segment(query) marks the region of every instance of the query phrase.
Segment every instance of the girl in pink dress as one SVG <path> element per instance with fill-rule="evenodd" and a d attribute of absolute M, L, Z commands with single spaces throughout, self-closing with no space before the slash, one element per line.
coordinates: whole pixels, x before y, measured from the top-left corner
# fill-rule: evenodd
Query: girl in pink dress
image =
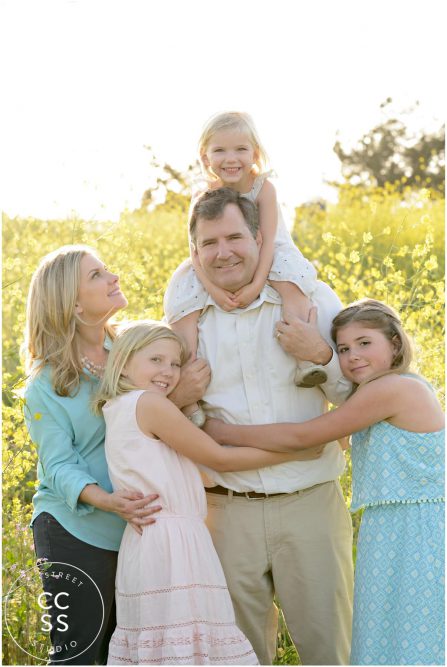
<path fill-rule="evenodd" d="M 108 664 L 203 664 L 236 665 L 259 664 L 251 645 L 236 625 L 233 608 L 222 569 L 205 523 L 206 501 L 201 475 L 195 463 L 203 464 L 222 471 L 251 469 L 275 464 L 298 456 L 248 448 L 227 448 L 219 445 L 187 419 L 167 397 L 178 383 L 185 352 L 181 341 L 173 331 L 157 323 L 141 322 L 130 325 L 119 333 L 112 347 L 96 401 L 97 410 L 102 407 L 106 423 L 105 448 L 110 477 L 114 488 L 138 489 L 146 493 L 157 493 L 162 507 L 155 524 L 138 532 L 128 524 L 119 551 L 116 584 L 117 626 L 109 647 Z"/>

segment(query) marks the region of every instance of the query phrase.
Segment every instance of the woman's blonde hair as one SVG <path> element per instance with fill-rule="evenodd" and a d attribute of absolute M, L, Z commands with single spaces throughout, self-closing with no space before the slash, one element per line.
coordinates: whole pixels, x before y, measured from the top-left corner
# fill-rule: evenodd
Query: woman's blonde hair
<path fill-rule="evenodd" d="M 180 360 L 182 364 L 186 361 L 187 355 L 186 347 L 181 337 L 168 327 L 157 322 L 148 320 L 128 323 L 118 330 L 108 358 L 103 377 L 93 400 L 93 409 L 96 414 L 100 413 L 103 405 L 108 401 L 127 392 L 137 389 L 123 374 L 123 369 L 135 353 L 158 340 L 167 339 L 177 342 L 180 348 Z"/>
<path fill-rule="evenodd" d="M 76 322 L 75 307 L 80 285 L 80 266 L 83 257 L 88 254 L 96 256 L 92 248 L 82 245 L 66 245 L 44 256 L 32 277 L 27 300 L 25 341 L 26 369 L 32 376 L 40 372 L 45 365 L 50 365 L 52 372 L 52 381 L 55 392 L 62 396 L 70 396 L 78 391 L 82 369 L 76 336 Z M 105 331 L 113 339 L 115 335 L 113 325 L 105 324 Z"/>
<path fill-rule="evenodd" d="M 331 335 L 335 343 L 338 331 L 352 322 L 362 323 L 368 328 L 379 330 L 392 344 L 394 348 L 394 355 L 391 367 L 389 370 L 378 373 L 362 382 L 359 386 L 384 375 L 394 373 L 401 374 L 409 371 L 413 356 L 411 340 L 403 329 L 399 316 L 395 310 L 382 302 L 371 299 L 361 299 L 349 305 L 334 318 L 331 330 Z"/>
<path fill-rule="evenodd" d="M 251 117 L 248 113 L 242 112 L 231 111 L 214 114 L 206 123 L 199 138 L 198 149 L 199 157 L 202 169 L 207 179 L 212 182 L 218 179 L 204 164 L 204 157 L 213 135 L 217 132 L 223 130 L 236 130 L 247 134 L 255 152 L 255 165 L 257 173 L 262 173 L 266 171 L 269 160 L 266 152 L 261 142 L 255 125 Z"/>

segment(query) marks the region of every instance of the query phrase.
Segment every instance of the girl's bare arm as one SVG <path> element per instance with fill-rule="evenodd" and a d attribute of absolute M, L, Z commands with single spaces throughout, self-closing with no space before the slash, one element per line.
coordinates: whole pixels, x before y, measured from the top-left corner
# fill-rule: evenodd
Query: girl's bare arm
<path fill-rule="evenodd" d="M 196 427 L 164 396 L 149 392 L 145 392 L 140 397 L 137 404 L 137 421 L 141 430 L 150 437 L 156 436 L 175 450 L 194 461 L 205 465 L 218 471 L 249 470 L 294 460 L 299 459 L 299 453 L 283 453 L 267 451 L 250 447 L 224 447 L 215 442 L 211 437 Z"/>
<path fill-rule="evenodd" d="M 387 375 L 373 381 L 362 387 L 340 407 L 321 416 L 305 422 L 250 426 L 227 424 L 218 420 L 208 420 L 205 429 L 216 441 L 232 445 L 250 446 L 275 451 L 288 452 L 312 447 L 333 441 L 364 429 L 380 421 L 387 420 L 399 427 L 422 432 L 440 430 L 443 426 L 443 416 L 439 406 L 431 397 L 428 390 L 420 382 L 396 375 Z M 424 402 L 424 408 L 420 405 Z"/>
<path fill-rule="evenodd" d="M 274 243 L 277 229 L 278 219 L 276 191 L 272 183 L 266 180 L 262 187 L 257 200 L 259 215 L 259 228 L 262 238 L 262 245 L 260 249 L 259 261 L 251 283 L 238 290 L 235 295 L 243 306 L 247 305 L 257 297 L 264 286 L 266 282 L 271 269 L 274 253 Z"/>

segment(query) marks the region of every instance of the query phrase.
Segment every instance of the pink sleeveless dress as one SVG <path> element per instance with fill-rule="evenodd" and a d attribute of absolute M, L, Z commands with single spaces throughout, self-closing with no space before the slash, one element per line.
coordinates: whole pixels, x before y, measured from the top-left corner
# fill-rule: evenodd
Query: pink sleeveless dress
<path fill-rule="evenodd" d="M 114 489 L 135 489 L 147 494 L 158 493 L 162 510 L 156 516 L 156 523 L 145 527 L 141 536 L 129 525 L 125 529 L 119 552 L 116 582 L 117 627 L 110 642 L 108 664 L 143 664 L 200 665 L 205 664 L 236 665 L 259 664 L 251 645 L 235 624 L 234 612 L 221 565 L 204 521 L 206 514 L 206 499 L 200 474 L 196 465 L 161 441 L 144 435 L 138 427 L 136 419 L 136 404 L 143 391 L 132 391 L 108 402 L 104 407 L 106 426 L 105 449 L 110 476 Z"/>

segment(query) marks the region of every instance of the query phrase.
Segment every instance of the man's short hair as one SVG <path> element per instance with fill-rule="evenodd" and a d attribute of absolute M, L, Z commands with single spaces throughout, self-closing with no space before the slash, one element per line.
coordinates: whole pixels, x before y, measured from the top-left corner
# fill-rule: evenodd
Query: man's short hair
<path fill-rule="evenodd" d="M 236 191 L 226 187 L 204 192 L 196 202 L 192 211 L 189 222 L 190 239 L 196 244 L 196 229 L 199 218 L 210 221 L 220 218 L 223 215 L 225 207 L 229 204 L 234 204 L 238 207 L 242 214 L 246 224 L 255 240 L 259 229 L 259 220 L 257 208 L 253 202 Z"/>

